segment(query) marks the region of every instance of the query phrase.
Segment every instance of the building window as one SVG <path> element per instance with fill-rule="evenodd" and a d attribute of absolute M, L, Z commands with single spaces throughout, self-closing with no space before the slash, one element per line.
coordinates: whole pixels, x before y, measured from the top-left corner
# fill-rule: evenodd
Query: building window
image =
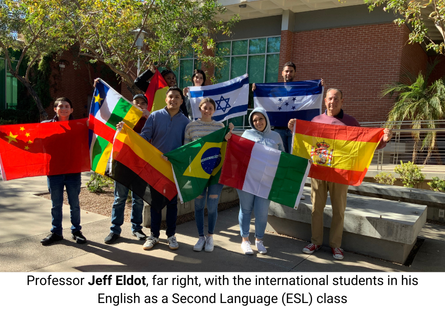
<path fill-rule="evenodd" d="M 5 59 L 0 58 L 0 109 L 17 109 L 17 86 L 18 82 L 17 79 L 8 72 L 7 71 L 7 64 Z"/>

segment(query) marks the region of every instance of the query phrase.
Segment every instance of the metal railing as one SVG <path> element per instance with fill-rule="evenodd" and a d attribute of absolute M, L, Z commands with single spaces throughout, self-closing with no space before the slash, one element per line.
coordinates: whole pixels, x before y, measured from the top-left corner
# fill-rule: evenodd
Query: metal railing
<path fill-rule="evenodd" d="M 377 170 L 382 170 L 382 166 L 386 164 L 400 164 L 400 161 L 406 162 L 413 161 L 413 155 L 416 154 L 414 163 L 420 165 L 445 165 L 445 120 L 435 120 L 435 129 L 424 128 L 418 129 L 411 129 L 412 121 L 405 121 L 394 123 L 393 136 L 384 149 L 376 150 L 372 164 L 377 166 Z M 436 132 L 436 142 L 435 147 L 431 152 L 428 158 L 428 145 L 421 150 L 419 150 L 426 135 L 432 132 Z M 386 122 L 367 122 L 361 123 L 361 127 L 384 127 Z M 421 121 L 421 127 L 427 127 L 430 121 Z M 416 147 L 415 135 L 419 135 L 419 140 Z"/>

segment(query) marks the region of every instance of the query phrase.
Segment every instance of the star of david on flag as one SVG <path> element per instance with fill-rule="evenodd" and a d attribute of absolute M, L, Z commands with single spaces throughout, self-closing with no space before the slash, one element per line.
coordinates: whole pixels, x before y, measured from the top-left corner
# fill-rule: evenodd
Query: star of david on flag
<path fill-rule="evenodd" d="M 237 77 L 225 82 L 207 86 L 197 87 L 190 87 L 190 102 L 192 110 L 193 119 L 195 120 L 201 117 L 201 114 L 199 110 L 199 104 L 202 99 L 208 97 L 212 98 L 215 102 L 216 106 L 216 110 L 213 116 L 213 120 L 221 122 L 234 117 L 246 115 L 247 113 L 249 90 L 249 83 L 248 76 L 246 73 L 245 75 Z"/>
<path fill-rule="evenodd" d="M 323 87 L 320 80 L 307 80 L 305 81 L 300 81 L 284 83 L 258 83 L 254 92 L 254 107 L 263 107 L 267 112 L 270 120 L 271 126 L 280 127 L 287 127 L 288 121 L 294 118 L 310 121 L 314 117 L 321 114 L 321 110 L 323 97 Z"/>

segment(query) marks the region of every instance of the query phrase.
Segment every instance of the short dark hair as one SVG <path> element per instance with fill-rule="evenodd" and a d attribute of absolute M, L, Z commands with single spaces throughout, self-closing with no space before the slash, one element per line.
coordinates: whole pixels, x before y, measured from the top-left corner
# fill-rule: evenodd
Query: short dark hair
<path fill-rule="evenodd" d="M 203 70 L 199 69 L 195 69 L 193 74 L 192 77 L 192 84 L 193 82 L 193 78 L 198 74 L 202 74 L 203 78 L 203 84 L 201 85 L 205 85 L 206 77 L 206 75 Z"/>
<path fill-rule="evenodd" d="M 60 102 L 64 101 L 68 102 L 71 108 L 73 108 L 72 102 L 66 97 L 60 97 L 56 99 L 54 103 L 54 108 L 56 108 Z"/>
<path fill-rule="evenodd" d="M 176 79 L 176 77 L 175 73 L 171 70 L 170 69 L 166 69 L 161 72 L 162 77 L 164 77 L 169 74 L 173 74 L 175 77 Z"/>
<path fill-rule="evenodd" d="M 168 89 L 166 94 L 167 94 L 172 91 L 178 91 L 181 95 L 181 96 L 184 100 L 183 95 L 183 93 L 181 89 L 177 86 L 171 86 L 173 87 L 169 87 L 169 89 Z"/>
<path fill-rule="evenodd" d="M 293 62 L 289 61 L 290 62 L 286 62 L 283 67 L 283 70 L 286 66 L 293 67 L 296 72 L 296 66 Z"/>

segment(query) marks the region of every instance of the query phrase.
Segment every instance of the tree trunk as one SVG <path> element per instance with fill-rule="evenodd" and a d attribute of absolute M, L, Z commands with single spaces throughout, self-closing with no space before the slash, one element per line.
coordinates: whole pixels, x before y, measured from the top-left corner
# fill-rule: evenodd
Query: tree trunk
<path fill-rule="evenodd" d="M 35 102 L 40 114 L 40 121 L 45 120 L 49 117 L 47 113 L 43 107 L 40 99 L 37 93 L 32 86 L 29 81 L 28 81 L 23 77 L 15 73 L 10 71 L 14 76 L 16 78 L 25 86 Z"/>

